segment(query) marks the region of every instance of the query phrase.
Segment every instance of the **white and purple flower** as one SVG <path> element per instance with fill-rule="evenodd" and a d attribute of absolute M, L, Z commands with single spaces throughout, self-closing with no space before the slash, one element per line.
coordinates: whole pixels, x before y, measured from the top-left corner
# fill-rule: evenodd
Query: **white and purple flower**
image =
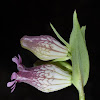
<path fill-rule="evenodd" d="M 40 59 L 46 61 L 56 59 L 62 58 L 62 59 L 67 57 L 68 55 L 68 48 L 65 46 L 61 44 L 61 43 L 51 36 L 47 35 L 42 35 L 40 36 L 23 36 L 20 41 L 21 42 L 21 46 L 24 48 L 29 50 L 30 51 Z"/>
<path fill-rule="evenodd" d="M 50 92 L 56 91 L 71 85 L 71 73 L 69 71 L 65 71 L 63 70 L 59 67 L 53 64 L 44 64 L 39 66 L 28 68 L 27 68 L 22 64 L 22 60 L 19 54 L 18 56 L 19 58 L 16 57 L 12 58 L 12 61 L 16 63 L 17 65 L 18 72 L 17 73 L 15 72 L 12 73 L 11 78 L 12 81 L 7 83 L 7 87 L 11 87 L 11 92 L 13 92 L 16 86 L 16 83 L 19 82 L 23 82 L 29 84 L 33 86 L 39 90 L 43 92 L 49 93 Z"/>

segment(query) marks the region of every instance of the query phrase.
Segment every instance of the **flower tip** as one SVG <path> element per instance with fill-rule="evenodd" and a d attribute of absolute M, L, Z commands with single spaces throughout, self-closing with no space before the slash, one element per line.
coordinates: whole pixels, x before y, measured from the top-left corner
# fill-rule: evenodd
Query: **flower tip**
<path fill-rule="evenodd" d="M 20 55 L 18 54 L 19 59 L 19 63 L 22 63 L 22 59 Z"/>
<path fill-rule="evenodd" d="M 18 65 L 18 64 L 22 63 L 22 59 L 21 56 L 18 54 L 18 58 L 16 56 L 12 58 L 12 61 L 15 62 Z M 19 59 L 18 59 L 19 58 Z"/>
<path fill-rule="evenodd" d="M 17 73 L 15 72 L 13 72 L 11 76 L 11 80 L 12 80 L 17 78 Z"/>
<path fill-rule="evenodd" d="M 25 36 L 23 36 L 20 40 L 21 43 L 23 41 Z"/>
<path fill-rule="evenodd" d="M 17 80 L 16 79 L 17 75 L 15 78 L 15 71 L 12 75 L 14 76 L 11 76 L 13 80 L 14 78 L 15 80 L 7 83 L 7 87 L 11 87 L 11 94 L 13 92 L 16 86 Z"/>
<path fill-rule="evenodd" d="M 22 59 L 20 55 L 18 53 L 18 59 L 16 56 L 12 58 L 12 61 L 16 63 L 17 64 L 17 68 L 19 71 L 24 70 L 24 67 L 22 63 Z"/>
<path fill-rule="evenodd" d="M 12 58 L 12 61 L 16 63 L 17 65 L 19 63 L 18 58 L 16 56 Z"/>
<path fill-rule="evenodd" d="M 30 40 L 30 36 L 24 35 L 26 36 L 24 36 L 20 39 L 20 43 L 23 48 L 27 48 L 28 44 L 28 43 Z"/>
<path fill-rule="evenodd" d="M 30 36 L 24 35 L 20 40 L 21 43 L 26 40 L 30 38 Z"/>
<path fill-rule="evenodd" d="M 12 82 L 8 82 L 7 85 L 7 87 L 11 87 L 14 83 Z"/>

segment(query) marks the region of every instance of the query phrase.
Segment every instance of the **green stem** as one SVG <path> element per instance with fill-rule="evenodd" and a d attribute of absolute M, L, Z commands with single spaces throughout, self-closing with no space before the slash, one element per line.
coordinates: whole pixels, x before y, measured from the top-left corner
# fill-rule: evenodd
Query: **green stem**
<path fill-rule="evenodd" d="M 83 85 L 81 83 L 79 91 L 79 100 L 85 100 L 85 95 Z"/>
<path fill-rule="evenodd" d="M 83 91 L 82 90 L 79 94 L 79 100 L 85 100 L 85 95 Z"/>
<path fill-rule="evenodd" d="M 57 63 L 59 63 L 63 66 L 65 67 L 71 71 L 72 71 L 72 66 L 67 62 L 60 61 Z"/>

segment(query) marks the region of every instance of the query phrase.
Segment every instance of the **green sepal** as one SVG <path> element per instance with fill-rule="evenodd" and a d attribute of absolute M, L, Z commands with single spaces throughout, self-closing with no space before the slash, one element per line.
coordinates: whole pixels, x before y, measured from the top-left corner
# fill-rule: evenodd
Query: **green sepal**
<path fill-rule="evenodd" d="M 33 65 L 34 67 L 46 64 L 53 64 L 58 66 L 62 69 L 66 71 L 69 71 L 71 74 L 72 68 L 72 67 L 68 62 L 64 61 L 60 61 L 56 62 L 50 61 L 46 62 L 46 61 L 37 60 Z"/>
<path fill-rule="evenodd" d="M 64 57 L 62 58 L 58 58 L 51 61 L 55 62 L 60 61 L 65 61 L 71 59 L 71 57 Z"/>

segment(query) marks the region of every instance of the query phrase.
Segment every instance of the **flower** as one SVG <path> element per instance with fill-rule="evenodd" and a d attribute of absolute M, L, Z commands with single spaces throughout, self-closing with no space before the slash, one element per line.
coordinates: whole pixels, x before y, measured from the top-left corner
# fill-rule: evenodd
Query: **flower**
<path fill-rule="evenodd" d="M 34 67 L 29 68 L 23 67 L 25 66 L 20 63 L 22 63 L 22 59 L 21 59 L 20 55 L 18 55 L 19 59 L 16 57 L 15 57 L 11 60 L 17 64 L 17 69 L 20 70 L 16 73 L 17 72 L 13 72 L 11 76 L 11 80 L 14 80 L 12 81 L 7 83 L 7 87 L 11 87 L 12 90 L 10 91 L 13 92 L 16 86 L 16 83 L 19 82 L 23 82 L 29 84 L 33 86 L 39 90 L 43 92 L 46 92 L 47 93 L 59 90 L 71 85 L 71 73 L 69 71 L 65 71 L 63 70 L 59 67 L 53 64 L 49 64 L 49 63 L 41 65 Z"/>
<path fill-rule="evenodd" d="M 42 35 L 38 36 L 23 36 L 20 41 L 21 42 L 21 46 L 26 49 L 30 51 L 34 54 L 40 59 L 46 61 L 56 59 L 63 58 L 67 57 L 68 53 L 68 51 L 67 47 L 61 44 L 61 43 L 51 36 L 47 35 Z"/>

